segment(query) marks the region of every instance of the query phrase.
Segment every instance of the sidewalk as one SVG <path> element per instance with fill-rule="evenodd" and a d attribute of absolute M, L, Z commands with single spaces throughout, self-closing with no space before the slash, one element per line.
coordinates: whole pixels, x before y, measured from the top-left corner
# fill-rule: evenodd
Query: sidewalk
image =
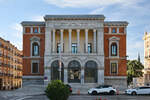
<path fill-rule="evenodd" d="M 14 90 L 6 91 L 0 91 L 0 97 L 6 98 L 10 98 L 23 97 L 33 95 L 39 95 L 44 94 L 44 91 L 45 89 L 43 85 L 27 85 L 29 86 L 25 86 L 25 87 Z"/>

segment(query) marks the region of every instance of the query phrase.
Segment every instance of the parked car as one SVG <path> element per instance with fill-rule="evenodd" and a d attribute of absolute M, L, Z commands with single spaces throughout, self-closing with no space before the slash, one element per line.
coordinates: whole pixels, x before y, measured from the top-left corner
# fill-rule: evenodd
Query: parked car
<path fill-rule="evenodd" d="M 150 94 L 150 87 L 148 86 L 143 86 L 141 87 L 134 88 L 130 89 L 128 89 L 124 92 L 127 94 L 133 95 L 142 94 Z"/>
<path fill-rule="evenodd" d="M 72 87 L 68 84 L 65 85 L 69 88 L 70 93 L 72 93 Z"/>
<path fill-rule="evenodd" d="M 88 94 L 96 95 L 99 94 L 109 94 L 113 95 L 116 94 L 117 90 L 110 85 L 101 85 L 95 88 L 92 88 L 88 90 Z"/>

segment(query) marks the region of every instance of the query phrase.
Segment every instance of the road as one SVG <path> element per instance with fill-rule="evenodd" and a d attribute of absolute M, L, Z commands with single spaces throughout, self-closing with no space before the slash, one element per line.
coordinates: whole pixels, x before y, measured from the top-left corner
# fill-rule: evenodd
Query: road
<path fill-rule="evenodd" d="M 135 96 L 121 95 L 114 95 L 116 96 L 106 95 L 95 96 L 85 95 L 71 95 L 68 100 L 150 100 L 150 96 Z M 31 96 L 23 98 L 17 99 L 18 100 L 48 100 L 48 99 L 45 95 L 41 95 L 37 96 L 38 95 L 34 96 Z"/>

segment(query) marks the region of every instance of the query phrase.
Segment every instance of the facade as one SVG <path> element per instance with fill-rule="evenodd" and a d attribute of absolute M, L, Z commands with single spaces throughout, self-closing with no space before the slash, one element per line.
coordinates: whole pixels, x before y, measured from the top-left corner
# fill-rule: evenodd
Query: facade
<path fill-rule="evenodd" d="M 144 75 L 144 85 L 150 85 L 150 33 L 149 35 L 146 31 L 143 39 L 144 41 L 144 71 L 143 69 Z"/>
<path fill-rule="evenodd" d="M 112 85 L 118 88 L 122 89 L 127 87 L 126 76 L 126 30 L 128 23 L 124 21 L 104 21 L 105 18 L 104 15 L 47 15 L 44 17 L 45 21 L 41 22 L 24 21 L 21 23 L 23 27 L 23 56 L 24 54 L 23 61 L 23 84 L 30 84 L 32 81 L 35 85 L 38 82 L 47 85 L 51 80 L 60 79 L 65 83 L 70 85 L 74 88 L 87 88 L 92 87 L 96 85 L 103 84 L 107 84 Z"/>
<path fill-rule="evenodd" d="M 22 51 L 19 50 L 13 45 L 8 41 L 4 40 L 5 39 L 0 38 L 0 90 L 8 90 L 21 87 L 22 85 Z"/>

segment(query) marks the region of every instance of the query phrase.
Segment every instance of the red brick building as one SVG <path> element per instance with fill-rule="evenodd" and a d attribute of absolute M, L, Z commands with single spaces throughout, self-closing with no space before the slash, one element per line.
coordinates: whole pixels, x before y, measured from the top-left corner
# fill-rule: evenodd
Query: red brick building
<path fill-rule="evenodd" d="M 37 83 L 46 84 L 52 80 L 61 79 L 65 83 L 72 85 L 75 89 L 82 88 L 92 87 L 96 85 L 103 84 L 109 84 L 114 86 L 117 88 L 123 89 L 127 87 L 126 78 L 126 34 L 127 34 L 126 30 L 128 23 L 125 21 L 104 21 L 105 17 L 102 15 L 46 15 L 43 22 L 31 21 L 24 21 L 21 23 L 23 27 L 23 76 L 24 84 Z"/>

